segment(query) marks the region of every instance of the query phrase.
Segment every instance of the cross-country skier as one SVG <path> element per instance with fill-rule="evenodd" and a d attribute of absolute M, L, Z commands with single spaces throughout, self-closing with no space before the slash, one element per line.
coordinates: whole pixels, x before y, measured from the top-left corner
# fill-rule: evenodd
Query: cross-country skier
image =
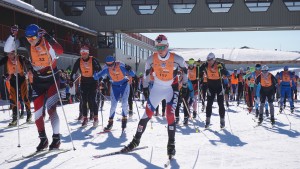
<path fill-rule="evenodd" d="M 174 115 L 178 100 L 179 91 L 178 90 L 178 79 L 177 75 L 179 70 L 182 69 L 183 73 L 183 97 L 187 96 L 187 69 L 186 64 L 183 58 L 175 53 L 169 52 L 169 44 L 167 38 L 163 35 L 159 35 L 155 40 L 155 45 L 157 52 L 147 58 L 145 66 L 145 76 L 143 88 L 144 86 L 144 94 L 148 95 L 147 94 L 150 76 L 150 72 L 153 71 L 154 83 L 147 101 L 145 113 L 144 114 L 139 122 L 136 133 L 132 141 L 120 151 L 125 152 L 130 151 L 139 145 L 141 137 L 146 128 L 148 122 L 154 114 L 155 109 L 161 101 L 162 99 L 166 99 L 167 105 L 166 112 L 166 116 L 168 124 L 167 128 L 168 134 L 167 154 L 171 157 L 175 155 L 175 130 L 176 132 L 175 116 Z"/>
<path fill-rule="evenodd" d="M 207 61 L 200 66 L 199 71 L 201 72 L 205 71 L 208 81 L 207 97 L 206 116 L 206 121 L 205 128 L 208 128 L 210 124 L 210 120 L 212 112 L 212 107 L 215 96 L 216 94 L 217 96 L 217 100 L 219 107 L 220 123 L 220 127 L 223 128 L 225 127 L 225 120 L 224 115 L 225 117 L 224 98 L 224 90 L 222 82 L 222 75 L 227 75 L 227 71 L 224 64 L 220 62 L 216 61 L 216 59 L 214 53 L 209 53 L 207 57 Z"/>
<path fill-rule="evenodd" d="M 59 148 L 60 144 L 59 125 L 59 117 L 57 114 L 56 107 L 58 100 L 58 95 L 56 87 L 54 80 L 59 84 L 59 76 L 57 67 L 56 54 L 59 55 L 63 53 L 63 49 L 60 44 L 43 29 L 42 29 L 37 25 L 31 24 L 26 27 L 25 33 L 25 37 L 19 38 L 20 46 L 26 48 L 29 54 L 29 58 L 27 58 L 30 62 L 30 66 L 32 66 L 33 80 L 32 89 L 33 87 L 33 95 L 37 96 L 33 98 L 34 100 L 35 118 L 35 122 L 38 130 L 40 141 L 39 145 L 37 147 L 37 151 L 43 150 L 48 147 L 48 141 L 45 130 L 43 114 L 44 109 L 47 108 L 48 113 L 50 118 L 53 131 L 53 135 L 52 136 L 53 140 L 49 148 L 50 150 Z M 11 29 L 11 34 L 7 40 L 4 48 L 13 48 L 15 38 L 17 38 L 18 30 L 14 25 Z M 53 77 L 52 72 L 55 76 L 55 80 Z"/>
<path fill-rule="evenodd" d="M 294 104 L 292 99 L 291 88 L 295 85 L 293 81 L 293 77 L 292 73 L 288 70 L 288 66 L 284 66 L 284 71 L 280 72 L 279 76 L 280 84 L 281 97 L 280 102 L 280 114 L 283 110 L 283 101 L 285 96 L 287 97 L 289 102 L 290 102 L 290 109 L 292 113 L 294 110 Z"/>
<path fill-rule="evenodd" d="M 274 111 L 274 107 L 273 103 L 275 95 L 276 89 L 277 80 L 276 79 L 272 74 L 267 71 L 269 70 L 268 66 L 264 65 L 263 67 L 262 65 L 262 73 L 256 78 L 256 82 L 255 82 L 258 87 L 255 89 L 259 92 L 260 92 L 260 103 L 259 122 L 257 123 L 261 124 L 263 120 L 263 113 L 265 105 L 266 97 L 268 100 L 268 101 L 270 108 L 271 121 L 272 125 L 275 124 Z"/>
<path fill-rule="evenodd" d="M 97 80 L 102 77 L 106 75 L 110 78 L 111 82 L 111 93 L 110 91 L 111 105 L 110 114 L 108 124 L 104 129 L 104 131 L 109 131 L 112 129 L 113 125 L 113 121 L 115 114 L 115 112 L 119 98 L 121 98 L 122 106 L 122 129 L 123 131 L 126 127 L 127 123 L 128 105 L 128 99 L 130 90 L 130 86 L 128 82 L 128 78 L 126 78 L 126 74 L 128 76 L 134 77 L 135 75 L 136 74 L 132 71 L 130 66 L 115 60 L 116 59 L 112 56 L 107 56 L 105 60 L 105 65 L 103 68 L 103 70 L 94 74 L 94 79 Z"/>
<path fill-rule="evenodd" d="M 81 58 L 78 58 L 74 64 L 72 72 L 70 76 L 71 80 L 70 79 L 70 84 L 73 85 L 73 76 L 78 70 L 79 68 L 81 75 L 80 88 L 81 98 L 81 102 L 83 117 L 82 127 L 88 126 L 87 125 L 88 120 L 87 115 L 87 102 L 91 112 L 89 113 L 94 114 L 94 118 L 93 127 L 97 127 L 98 125 L 98 107 L 96 101 L 96 96 L 98 85 L 98 81 L 93 78 L 93 74 L 96 72 L 101 71 L 101 67 L 99 63 L 94 57 L 89 55 L 89 48 L 85 45 L 81 47 L 80 52 Z"/>

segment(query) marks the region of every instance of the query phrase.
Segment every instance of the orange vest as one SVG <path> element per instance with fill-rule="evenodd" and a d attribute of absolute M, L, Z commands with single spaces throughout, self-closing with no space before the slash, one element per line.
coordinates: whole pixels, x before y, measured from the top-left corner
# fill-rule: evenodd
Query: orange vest
<path fill-rule="evenodd" d="M 168 81 L 173 79 L 174 59 L 174 53 L 170 53 L 170 55 L 169 59 L 165 61 L 161 61 L 159 58 L 158 53 L 154 53 L 153 58 L 153 63 L 152 67 L 154 71 L 157 78 L 163 81 Z"/>
<path fill-rule="evenodd" d="M 238 84 L 238 78 L 235 77 L 234 73 L 232 73 L 231 78 L 231 84 Z"/>
<path fill-rule="evenodd" d="M 262 73 L 261 78 L 261 86 L 264 87 L 270 87 L 272 85 L 272 81 L 271 77 L 272 77 L 270 73 L 269 73 L 267 77 L 265 78 Z"/>
<path fill-rule="evenodd" d="M 190 69 L 188 69 L 188 78 L 192 81 L 197 79 L 196 74 L 196 68 L 198 67 L 194 66 L 192 70 Z"/>
<path fill-rule="evenodd" d="M 43 41 L 37 46 L 31 46 L 30 53 L 31 51 L 31 55 L 32 63 L 34 66 L 40 66 L 45 67 L 50 66 L 49 59 L 51 59 L 51 56 L 48 55 L 45 43 Z"/>
<path fill-rule="evenodd" d="M 14 64 L 12 60 L 8 58 L 7 65 L 7 70 L 8 74 L 12 74 L 16 73 L 16 64 L 14 60 Z M 17 67 L 17 69 L 19 74 L 23 75 L 24 73 L 23 69 L 19 60 L 17 60 L 18 69 Z"/>
<path fill-rule="evenodd" d="M 93 75 L 93 71 L 92 60 L 92 56 L 89 56 L 89 60 L 86 62 L 82 60 L 84 59 L 80 59 L 80 68 L 82 76 L 87 77 L 92 77 Z"/>
<path fill-rule="evenodd" d="M 108 68 L 111 79 L 112 77 L 113 82 L 117 82 L 120 81 L 124 79 L 124 77 L 123 73 L 120 68 L 120 63 L 118 62 L 116 62 L 115 66 L 110 67 Z"/>
<path fill-rule="evenodd" d="M 211 80 L 216 80 L 220 79 L 220 75 L 218 69 L 217 64 L 214 64 L 214 66 L 212 69 L 210 65 L 208 65 L 207 70 L 207 78 Z"/>
<path fill-rule="evenodd" d="M 290 82 L 291 81 L 290 74 L 289 72 L 283 72 L 282 77 L 282 81 L 286 82 Z"/>

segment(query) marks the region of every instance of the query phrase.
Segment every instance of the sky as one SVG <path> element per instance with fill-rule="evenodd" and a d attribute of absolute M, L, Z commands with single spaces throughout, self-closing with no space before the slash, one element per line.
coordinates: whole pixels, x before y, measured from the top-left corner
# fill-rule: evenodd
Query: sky
<path fill-rule="evenodd" d="M 144 33 L 142 34 L 152 39 L 156 38 L 158 34 L 164 34 L 168 39 L 171 48 L 239 48 L 245 46 L 258 49 L 270 50 L 293 51 L 300 51 L 300 31 L 292 30 L 294 31 L 255 31 L 233 32 L 206 32 L 172 33 Z"/>

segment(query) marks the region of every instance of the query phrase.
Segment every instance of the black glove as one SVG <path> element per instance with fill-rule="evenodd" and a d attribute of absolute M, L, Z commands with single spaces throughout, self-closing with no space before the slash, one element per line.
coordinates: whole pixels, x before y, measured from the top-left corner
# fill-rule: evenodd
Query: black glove
<path fill-rule="evenodd" d="M 181 90 L 182 98 L 186 98 L 188 95 L 188 88 L 186 87 L 182 87 Z"/>
<path fill-rule="evenodd" d="M 18 32 L 18 25 L 13 25 L 11 28 L 11 34 L 12 36 L 16 36 Z"/>
<path fill-rule="evenodd" d="M 5 74 L 4 75 L 3 73 L 2 78 L 6 80 L 8 78 L 9 74 L 7 73 Z"/>
<path fill-rule="evenodd" d="M 131 66 L 130 66 L 126 64 L 125 63 L 125 68 L 128 72 L 129 71 L 131 70 Z"/>
<path fill-rule="evenodd" d="M 149 88 L 147 87 L 148 88 L 143 88 L 143 93 L 146 100 L 149 98 Z"/>
<path fill-rule="evenodd" d="M 38 34 L 39 39 L 40 38 L 44 36 L 47 32 L 43 29 L 39 29 Z"/>

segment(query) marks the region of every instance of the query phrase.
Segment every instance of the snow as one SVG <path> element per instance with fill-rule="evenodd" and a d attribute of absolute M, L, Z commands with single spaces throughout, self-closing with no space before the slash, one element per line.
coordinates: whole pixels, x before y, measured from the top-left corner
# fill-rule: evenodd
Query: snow
<path fill-rule="evenodd" d="M 4 0 L 4 1 L 9 3 L 31 11 L 39 15 L 43 16 L 47 18 L 49 18 L 58 22 L 62 25 L 67 24 L 71 26 L 76 27 L 80 29 L 83 29 L 89 32 L 92 32 L 93 34 L 97 34 L 97 31 L 93 30 L 87 28 L 74 23 L 69 21 L 58 18 L 50 14 L 43 12 L 39 10 L 35 9 L 35 7 L 27 3 L 23 2 L 20 0 Z"/>
<path fill-rule="evenodd" d="M 185 49 L 183 48 L 176 48 L 172 49 L 172 51 L 180 55 L 186 60 L 193 58 L 198 61 L 199 57 L 202 61 L 205 61 L 207 56 L 211 51 L 215 54 L 216 58 L 222 58 L 226 60 L 237 61 L 274 61 L 293 60 L 298 60 L 300 57 L 300 53 L 295 52 L 277 51 L 268 50 L 252 49 L 235 49 L 237 48 L 229 49 L 218 49 L 210 48 L 212 49 L 204 48 Z"/>
<path fill-rule="evenodd" d="M 247 115 L 244 104 L 236 107 L 236 102 L 230 102 L 230 108 L 226 112 L 226 130 L 217 132 L 207 130 L 203 132 L 205 113 L 201 113 L 194 124 L 200 127 L 201 133 L 196 133 L 193 125 L 177 127 L 176 138 L 176 152 L 175 160 L 171 162 L 171 168 L 213 168 L 235 168 L 239 169 L 244 168 L 299 168 L 300 158 L 299 140 L 300 132 L 300 116 L 299 111 L 300 103 L 295 104 L 296 109 L 295 114 L 290 114 L 288 106 L 285 110 L 286 116 L 283 114 L 277 115 L 278 111 L 277 103 L 275 103 L 275 109 L 276 127 L 271 130 L 269 120 L 264 121 L 262 126 L 254 128 L 255 123 L 253 120 L 254 114 Z M 148 149 L 139 150 L 129 154 L 111 156 L 93 160 L 92 155 L 104 154 L 118 150 L 129 143 L 132 139 L 138 124 L 138 117 L 134 103 L 134 114 L 133 119 L 128 122 L 127 133 L 125 137 L 119 137 L 121 132 L 120 110 L 121 104 L 118 105 L 117 113 L 115 117 L 113 131 L 110 133 L 97 135 L 94 134 L 102 130 L 102 125 L 91 131 L 88 126 L 86 129 L 78 129 L 82 125 L 77 120 L 73 120 L 78 116 L 78 103 L 63 106 L 66 114 L 76 150 L 62 154 L 56 155 L 47 154 L 46 156 L 9 163 L 6 163 L 5 160 L 18 157 L 29 154 L 34 151 L 39 142 L 37 130 L 34 124 L 30 124 L 28 128 L 20 129 L 21 148 L 17 148 L 18 142 L 18 133 L 16 128 L 2 129 L 7 126 L 11 118 L 9 111 L 1 111 L 0 122 L 0 145 L 1 149 L 0 156 L 0 168 L 45 168 L 50 169 L 54 168 L 58 169 L 83 168 L 128 168 L 132 169 L 149 168 L 163 168 L 167 159 L 166 152 L 167 138 L 166 119 L 162 117 L 153 117 L 152 130 L 150 120 L 141 140 L 140 146 L 149 146 Z M 72 148 L 65 121 L 63 116 L 62 107 L 57 108 L 60 117 L 61 137 L 62 143 L 60 148 Z M 218 114 L 217 103 L 214 103 L 211 124 L 212 130 L 219 130 L 219 118 Z M 110 102 L 106 101 L 103 109 L 104 125 L 106 126 L 109 114 Z M 51 141 L 52 129 L 49 121 L 47 121 L 45 126 L 50 143 Z M 141 116 L 145 109 L 141 107 L 141 102 L 137 101 L 139 108 L 139 112 Z M 21 119 L 20 123 L 25 122 L 25 119 Z M 289 119 L 291 123 L 291 131 L 288 120 Z M 180 112 L 181 120 L 184 115 Z M 101 125 L 101 116 L 99 111 L 100 123 Z M 228 115 L 230 119 L 229 124 Z"/>

